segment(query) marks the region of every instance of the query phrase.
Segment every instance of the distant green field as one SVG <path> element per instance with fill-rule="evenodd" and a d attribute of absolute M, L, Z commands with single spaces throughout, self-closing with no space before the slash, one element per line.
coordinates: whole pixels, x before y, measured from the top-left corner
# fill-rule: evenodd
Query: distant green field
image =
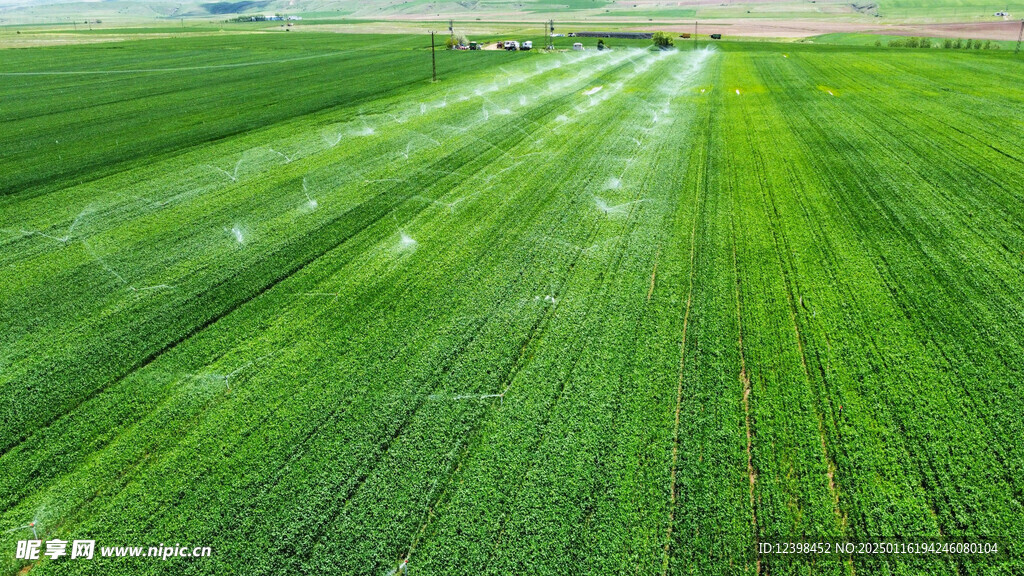
<path fill-rule="evenodd" d="M 1007 51 L 882 50 L 869 47 L 724 42 L 676 51 L 438 52 L 436 85 L 425 37 L 249 34 L 4 51 L 0 76 L 0 571 L 6 574 L 397 574 L 404 559 L 410 574 L 1018 574 L 1024 572 L 1022 508 L 1024 333 L 1024 91 L 1022 62 Z M 1010 549 L 997 559 L 957 556 L 776 555 L 758 551 L 762 543 L 893 540 L 997 538 Z M 16 544 L 35 529 L 41 540 L 96 539 L 96 546 L 210 546 L 210 558 L 15 559 Z"/>
<path fill-rule="evenodd" d="M 883 47 L 888 47 L 893 42 L 905 42 L 912 37 L 874 34 L 835 33 L 816 36 L 801 40 L 800 42 L 856 46 L 875 46 L 879 44 Z M 1014 50 L 1017 42 L 1005 41 L 982 41 L 989 49 Z M 943 48 L 946 41 L 956 42 L 957 39 L 931 37 L 926 39 L 930 42 L 930 48 L 935 49 Z M 969 34 L 965 34 L 961 41 L 974 40 Z M 918 41 L 923 39 L 917 36 Z"/>
<path fill-rule="evenodd" d="M 0 120 L 9 127 L 0 137 L 1 194 L 38 194 L 66 184 L 65 179 L 83 181 L 138 165 L 145 165 L 164 152 L 275 124 L 279 121 L 333 107 L 376 99 L 382 89 L 400 91 L 430 78 L 429 36 L 412 37 L 313 35 L 300 38 L 278 35 L 178 39 L 6 51 L 0 97 L 21 103 L 0 109 Z M 460 71 L 465 66 L 480 66 L 481 60 L 456 59 L 441 51 L 442 66 L 450 60 L 449 73 Z M 219 88 L 210 91 L 209 82 Z"/>

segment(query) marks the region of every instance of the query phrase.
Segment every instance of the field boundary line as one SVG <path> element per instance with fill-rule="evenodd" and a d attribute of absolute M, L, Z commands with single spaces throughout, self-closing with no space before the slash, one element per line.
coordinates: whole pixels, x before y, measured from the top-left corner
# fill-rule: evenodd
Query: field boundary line
<path fill-rule="evenodd" d="M 805 381 L 813 397 L 814 412 L 821 449 L 825 462 L 825 474 L 833 505 L 833 511 L 843 533 L 847 533 L 849 526 L 848 514 L 841 506 L 839 489 L 835 477 L 838 467 L 826 440 L 827 433 L 824 423 L 821 394 L 814 389 L 815 381 L 808 366 L 804 344 L 805 337 L 800 329 L 800 323 L 794 291 L 794 280 L 791 276 L 797 273 L 791 259 L 783 256 L 791 253 L 787 239 L 777 220 L 780 216 L 774 194 L 761 178 L 758 187 L 761 193 L 763 208 L 775 249 L 775 254 L 786 295 L 786 302 Z M 747 138 L 755 160 L 755 167 L 760 174 L 764 175 L 766 163 L 758 148 L 751 139 L 749 131 Z M 745 114 L 748 126 L 753 131 L 749 114 Z M 792 172 L 787 169 L 787 175 L 792 177 Z M 853 571 L 852 560 L 849 564 Z"/>
<path fill-rule="evenodd" d="M 655 256 L 655 260 L 651 276 L 650 287 L 646 296 L 646 302 L 650 302 L 652 296 L 655 288 L 656 276 L 658 262 L 660 258 L 661 246 L 659 245 Z"/>
<path fill-rule="evenodd" d="M 696 231 L 699 218 L 700 192 L 701 184 L 695 187 L 693 223 L 690 238 L 690 253 L 689 260 L 690 264 L 688 293 L 683 322 L 682 339 L 680 347 L 680 361 L 676 403 L 674 413 L 674 427 L 671 470 L 670 479 L 670 500 L 669 519 L 664 547 L 662 565 L 662 576 L 667 576 L 669 566 L 670 550 L 675 517 L 675 507 L 677 500 L 677 485 L 676 480 L 678 464 L 679 430 L 683 386 L 688 324 L 692 303 L 695 272 L 694 268 L 696 247 Z M 702 177 L 703 184 L 706 184 L 706 179 Z M 701 169 L 707 169 L 702 164 Z"/>
<path fill-rule="evenodd" d="M 694 192 L 694 210 L 690 238 L 689 274 L 687 302 L 683 321 L 682 340 L 680 346 L 680 360 L 676 402 L 674 414 L 674 424 L 672 458 L 670 478 L 670 505 L 662 563 L 662 576 L 667 576 L 669 570 L 671 546 L 675 519 L 675 509 L 677 501 L 677 479 L 680 421 L 689 316 L 692 306 L 695 271 L 696 247 L 696 233 L 701 211 L 701 189 L 708 187 L 708 175 L 710 159 L 710 150 L 705 146 L 702 150 L 700 161 L 696 163 L 698 180 Z M 710 107 L 707 107 L 705 131 L 711 135 L 712 116 Z M 652 273 L 652 290 L 654 278 Z"/>
<path fill-rule="evenodd" d="M 344 55 L 343 50 L 329 53 L 272 60 L 266 60 L 228 64 L 164 68 L 99 70 L 45 71 L 19 72 L 0 72 L 0 76 L 49 76 L 72 75 L 92 75 L 146 73 L 181 72 L 204 70 L 227 69 L 291 62 Z"/>
<path fill-rule="evenodd" d="M 752 391 L 752 385 L 746 369 L 743 339 L 741 278 L 738 269 L 737 247 L 735 221 L 735 215 L 731 212 L 730 219 L 732 246 L 732 254 L 735 282 L 736 311 L 738 338 L 737 343 L 741 369 L 739 375 L 743 390 L 742 401 L 745 420 L 747 471 L 749 479 L 749 498 L 751 510 L 753 534 L 755 546 L 756 574 L 761 575 L 762 567 L 759 549 L 759 530 L 755 494 L 755 488 L 757 473 L 753 465 L 752 452 L 753 431 L 750 407 L 750 398 Z M 731 208 L 735 210 L 735 203 Z"/>

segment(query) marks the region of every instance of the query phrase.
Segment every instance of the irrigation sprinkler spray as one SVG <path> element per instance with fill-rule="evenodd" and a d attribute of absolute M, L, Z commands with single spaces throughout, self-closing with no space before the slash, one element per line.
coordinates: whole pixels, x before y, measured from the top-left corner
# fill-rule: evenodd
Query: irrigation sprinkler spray
<path fill-rule="evenodd" d="M 640 199 L 616 205 L 610 205 L 602 199 L 598 197 L 595 197 L 595 204 L 597 209 L 604 214 L 608 216 L 619 215 L 626 214 L 629 207 L 635 204 L 646 201 L 644 199 Z"/>
<path fill-rule="evenodd" d="M 98 255 L 86 241 L 84 238 L 81 241 L 83 247 L 96 263 L 100 264 L 101 267 L 120 281 L 122 285 L 132 288 L 132 285 L 119 273 L 108 264 L 105 259 Z"/>
<path fill-rule="evenodd" d="M 242 230 L 236 225 L 230 228 L 223 228 L 224 232 L 231 235 L 238 244 L 243 245 L 245 244 L 245 238 Z"/>
<path fill-rule="evenodd" d="M 38 231 L 33 230 L 19 229 L 20 233 L 24 236 L 28 236 L 37 235 L 57 242 L 63 244 L 67 244 L 70 240 L 70 235 L 59 236 L 61 237 L 54 236 Z"/>
<path fill-rule="evenodd" d="M 238 178 L 238 171 L 243 159 L 239 158 L 234 167 L 233 172 L 229 172 L 219 167 L 213 165 L 207 164 L 207 166 L 216 170 L 223 174 L 233 182 L 237 182 Z"/>
<path fill-rule="evenodd" d="M 302 186 L 303 192 L 307 200 L 307 204 L 306 205 L 311 211 L 315 211 L 318 207 L 318 201 L 314 198 L 309 195 L 307 188 L 306 177 L 303 177 Z"/>
<path fill-rule="evenodd" d="M 293 158 L 281 152 L 280 152 L 273 148 L 269 148 L 269 151 L 280 156 L 284 159 L 286 164 L 292 162 Z"/>
<path fill-rule="evenodd" d="M 408 566 L 408 557 L 403 557 L 400 561 L 399 565 L 388 572 L 386 576 L 403 576 L 407 574 Z"/>
<path fill-rule="evenodd" d="M 333 140 L 329 138 L 326 134 L 321 134 L 325 142 L 329 147 L 329 148 L 333 148 L 337 146 L 342 138 L 342 133 L 338 133 L 333 135 Z"/>
<path fill-rule="evenodd" d="M 11 533 L 26 529 L 31 529 L 33 534 L 33 539 L 38 539 L 38 534 L 36 528 L 36 521 L 34 520 L 28 524 L 11 529 L 6 531 L 5 533 Z"/>
<path fill-rule="evenodd" d="M 269 358 L 276 356 L 279 351 L 279 349 L 268 354 L 261 356 L 242 365 L 230 372 L 226 374 L 211 373 L 207 374 L 193 374 L 186 377 L 197 380 L 219 380 L 223 382 L 228 392 L 232 391 L 230 384 L 231 380 L 237 375 L 258 363 Z"/>
<path fill-rule="evenodd" d="M 420 138 L 425 139 L 429 141 L 436 146 L 441 146 L 441 142 L 434 138 L 422 132 L 414 130 L 413 132 Z"/>
<path fill-rule="evenodd" d="M 418 242 L 406 233 L 404 231 L 400 231 L 400 246 L 403 250 L 415 248 L 418 244 Z"/>
<path fill-rule="evenodd" d="M 503 406 L 503 399 L 511 387 L 510 383 L 501 393 L 479 394 L 466 394 L 444 395 L 431 395 L 429 399 L 436 400 L 450 400 L 454 401 L 471 400 L 476 400 L 480 401 L 494 399 L 499 399 L 499 406 Z M 556 303 L 556 299 L 552 296 L 546 295 L 543 300 L 552 304 Z"/>

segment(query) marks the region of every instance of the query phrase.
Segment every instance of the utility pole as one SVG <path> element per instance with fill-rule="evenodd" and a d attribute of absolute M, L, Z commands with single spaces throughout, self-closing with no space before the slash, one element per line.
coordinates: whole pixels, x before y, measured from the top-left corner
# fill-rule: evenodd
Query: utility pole
<path fill-rule="evenodd" d="M 453 20 L 449 20 L 449 28 L 450 36 L 453 40 L 454 39 Z"/>
<path fill-rule="evenodd" d="M 1020 52 L 1022 39 L 1024 39 L 1024 19 L 1021 22 L 1021 29 L 1019 33 L 1015 51 L 1015 55 Z"/>
<path fill-rule="evenodd" d="M 554 29 L 553 20 L 548 20 L 548 50 L 554 50 L 553 39 L 553 35 Z"/>
<path fill-rule="evenodd" d="M 697 46 L 697 39 L 698 21 L 695 20 L 694 27 L 694 48 L 698 47 Z"/>
<path fill-rule="evenodd" d="M 434 49 L 435 42 L 434 38 L 436 33 L 432 31 L 431 34 L 431 41 L 432 63 L 432 81 L 435 82 L 437 81 L 436 72 L 436 64 L 435 47 Z"/>

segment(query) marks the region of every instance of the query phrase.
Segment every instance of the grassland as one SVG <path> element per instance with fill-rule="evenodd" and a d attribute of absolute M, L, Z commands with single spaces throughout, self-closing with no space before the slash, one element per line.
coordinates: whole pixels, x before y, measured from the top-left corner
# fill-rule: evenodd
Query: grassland
<path fill-rule="evenodd" d="M 438 83 L 430 83 L 430 55 L 422 37 L 279 35 L 142 40 L 118 45 L 33 48 L 4 53 L 0 122 L 0 512 L 2 571 L 38 574 L 393 574 L 403 557 L 417 574 L 1014 574 L 1024 569 L 1019 546 L 997 560 L 773 557 L 755 552 L 759 543 L 798 539 L 997 538 L 1012 546 L 1022 540 L 1021 378 L 1024 373 L 1024 193 L 1020 186 L 1024 122 L 1021 62 L 1008 53 L 729 43 L 675 52 L 438 53 Z M 186 543 L 213 547 L 212 558 L 17 561 L 9 554 L 31 520 L 44 539 L 95 538 L 98 546 Z"/>

